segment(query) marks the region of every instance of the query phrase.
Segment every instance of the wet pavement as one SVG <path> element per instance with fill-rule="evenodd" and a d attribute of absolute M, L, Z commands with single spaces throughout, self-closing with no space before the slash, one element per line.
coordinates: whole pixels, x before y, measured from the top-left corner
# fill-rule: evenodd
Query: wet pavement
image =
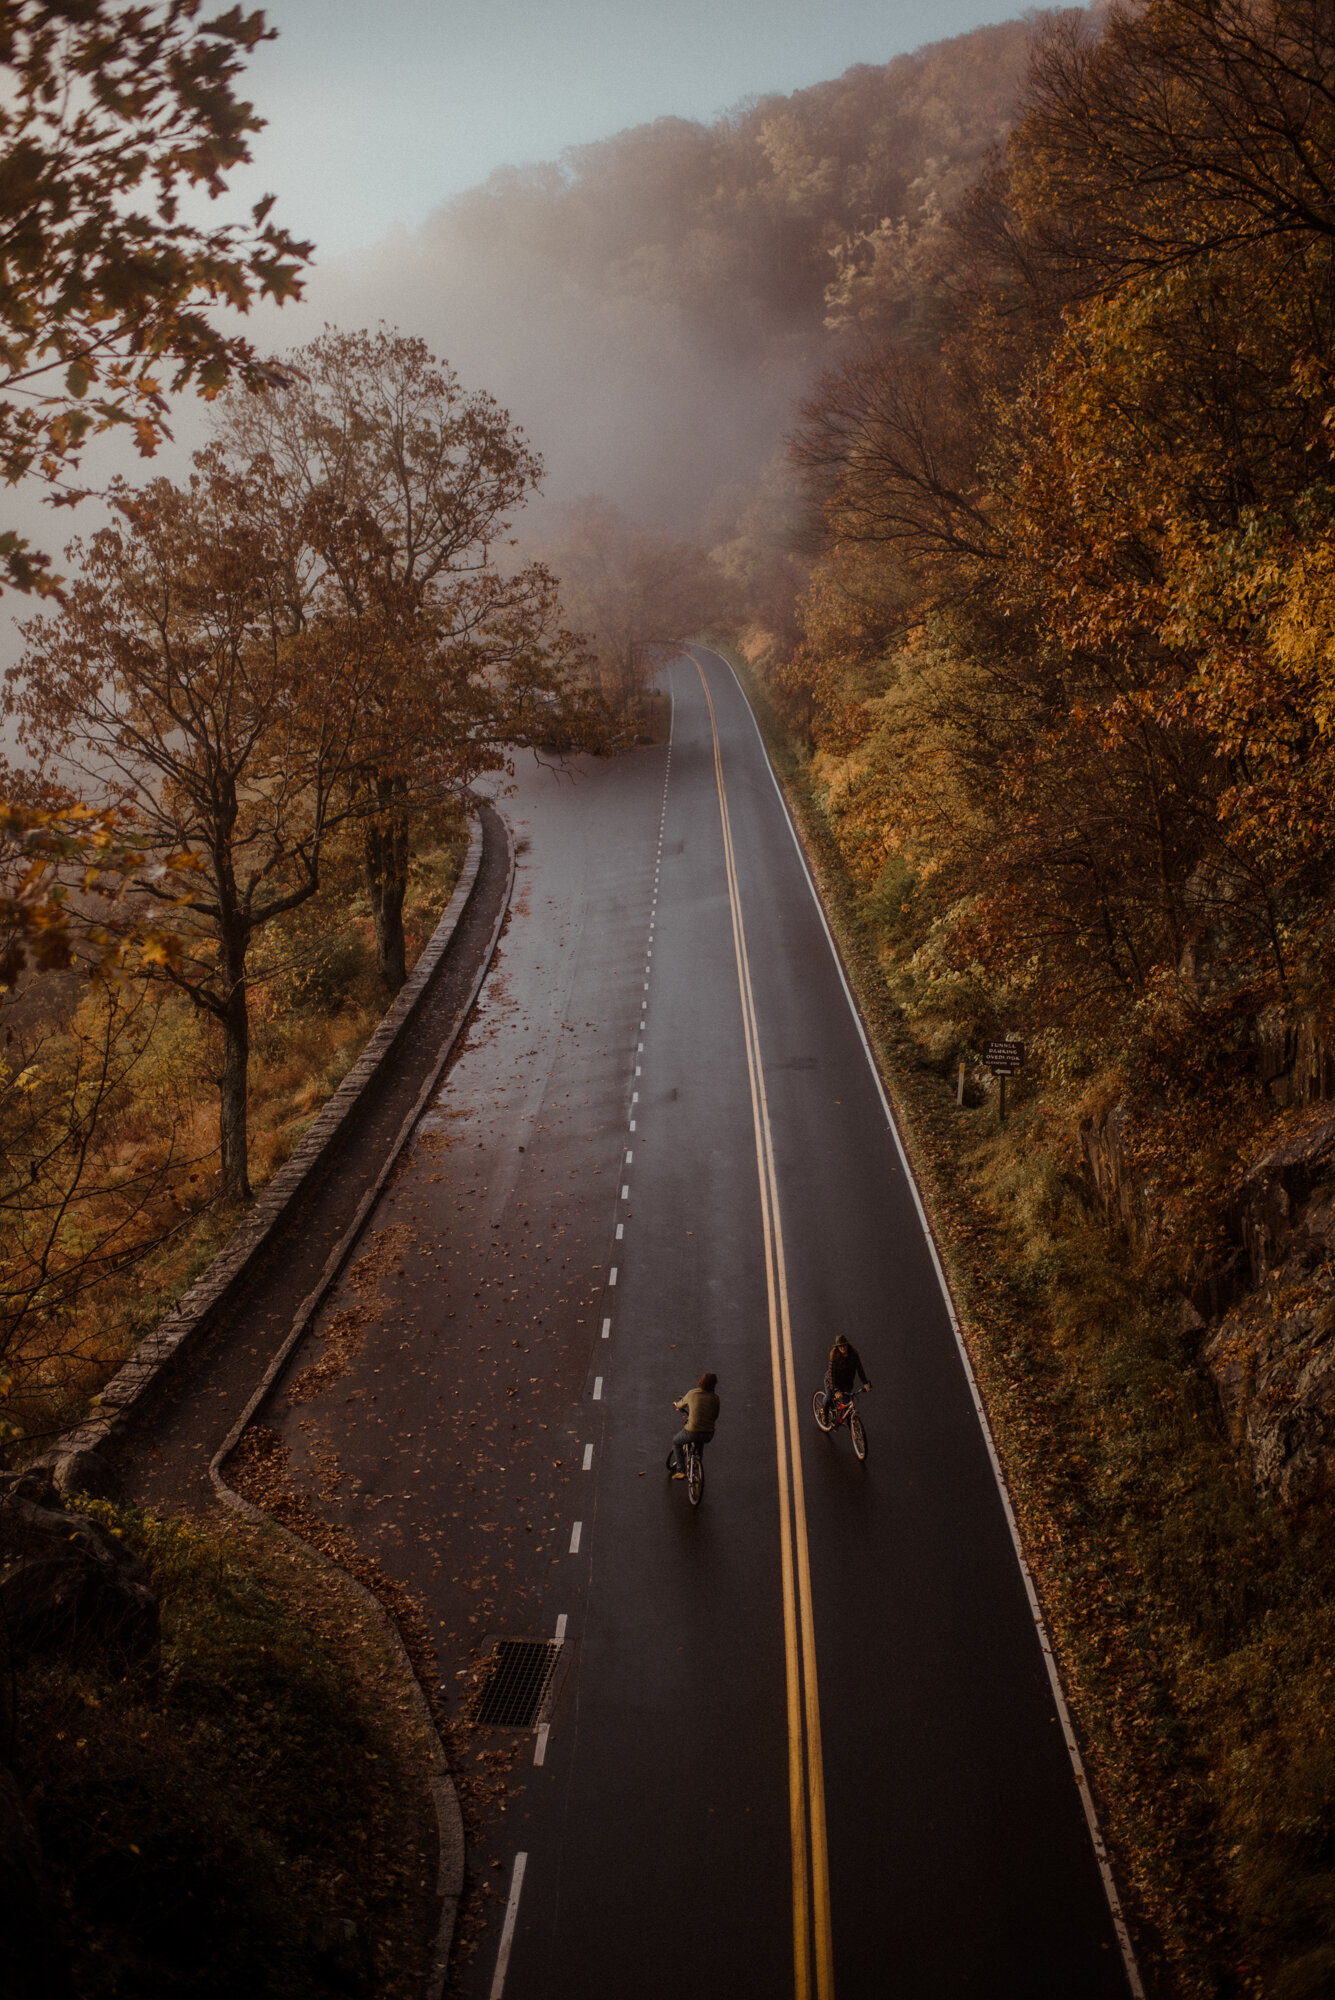
<path fill-rule="evenodd" d="M 673 746 L 556 771 L 525 765 L 504 805 L 520 846 L 512 914 L 464 1049 L 415 1134 L 366 1235 L 263 1421 L 281 1433 L 292 1483 L 424 1604 L 474 1817 L 473 1876 L 491 1885 L 456 1973 L 457 1991 L 494 2000 L 656 2000 L 688 1982 L 710 2000 L 736 1995 L 1098 1996 L 1126 1991 L 1111 1923 L 991 1468 L 921 1228 L 830 947 L 741 694 L 722 662 L 704 653 L 730 818 L 726 840 L 709 707 L 694 663 L 673 665 Z M 567 1648 L 546 1731 L 464 1729 L 479 1661 L 493 1636 L 558 1636 Z M 672 1403 L 706 1367 L 717 1371 L 723 1410 L 698 1513 L 662 1470 Z M 872 1372 L 866 1465 L 809 1417 L 832 1333 L 850 1332 Z"/>

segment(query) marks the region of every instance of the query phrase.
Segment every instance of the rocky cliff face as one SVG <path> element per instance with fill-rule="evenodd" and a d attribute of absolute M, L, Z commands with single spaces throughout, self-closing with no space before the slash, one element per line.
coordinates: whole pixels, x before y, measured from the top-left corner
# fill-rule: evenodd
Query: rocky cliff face
<path fill-rule="evenodd" d="M 1335 1051 L 1320 1037 L 1314 1013 L 1306 1012 L 1294 1018 L 1277 1010 L 1261 1017 L 1255 1028 L 1258 1077 L 1266 1094 L 1273 1102 L 1306 1106 L 1335 1098 Z"/>
<path fill-rule="evenodd" d="M 1118 1103 L 1100 1119 L 1087 1121 L 1080 1126 L 1080 1139 L 1086 1165 L 1097 1198 L 1107 1217 L 1114 1219 L 1133 1248 L 1142 1252 L 1152 1247 L 1154 1234 L 1148 1188 L 1134 1171 L 1128 1148 L 1130 1115 L 1126 1105 Z"/>
<path fill-rule="evenodd" d="M 1202 1360 L 1216 1387 L 1232 1441 L 1248 1452 L 1257 1484 L 1288 1509 L 1335 1494 L 1335 1114 L 1321 1109 L 1325 1053 L 1300 1048 L 1305 1084 L 1291 1099 L 1312 1106 L 1302 1125 L 1250 1167 L 1226 1217 L 1233 1253 L 1196 1283 L 1184 1305 L 1184 1325 L 1203 1336 Z M 1139 1252 L 1155 1248 L 1152 1191 L 1136 1180 L 1130 1155 L 1128 1114 L 1122 1105 L 1081 1130 L 1082 1144 L 1098 1202 Z"/>
<path fill-rule="evenodd" d="M 1231 1436 L 1249 1451 L 1257 1483 L 1290 1508 L 1335 1492 L 1335 1118 L 1328 1115 L 1288 1138 L 1249 1169 L 1229 1216 L 1230 1232 L 1245 1254 L 1253 1289 L 1224 1314 L 1204 1348 L 1204 1361 L 1215 1382 Z"/>

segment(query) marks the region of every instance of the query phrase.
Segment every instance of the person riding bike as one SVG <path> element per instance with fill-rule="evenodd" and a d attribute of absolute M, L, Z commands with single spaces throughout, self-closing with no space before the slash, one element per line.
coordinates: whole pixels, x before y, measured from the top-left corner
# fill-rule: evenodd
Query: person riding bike
<path fill-rule="evenodd" d="M 830 1353 L 825 1382 L 824 1407 L 828 1414 L 833 1411 L 836 1396 L 848 1400 L 855 1392 L 858 1377 L 868 1391 L 872 1387 L 857 1351 L 841 1333 L 836 1339 Z"/>
<path fill-rule="evenodd" d="M 685 1425 L 672 1440 L 673 1479 L 682 1479 L 686 1477 L 683 1446 L 694 1442 L 699 1449 L 712 1438 L 720 1409 L 720 1400 L 715 1392 L 717 1377 L 710 1371 L 700 1377 L 698 1385 L 674 1403 L 674 1407 L 686 1417 Z"/>

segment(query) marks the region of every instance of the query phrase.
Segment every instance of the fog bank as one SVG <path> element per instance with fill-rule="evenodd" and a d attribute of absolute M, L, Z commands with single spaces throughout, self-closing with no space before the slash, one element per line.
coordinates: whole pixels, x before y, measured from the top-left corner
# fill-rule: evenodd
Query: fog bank
<path fill-rule="evenodd" d="M 882 330 L 897 309 L 896 275 L 1008 130 L 1023 78 L 1029 25 L 1015 22 L 984 29 L 790 95 L 758 99 L 709 125 L 669 117 L 569 151 L 551 165 L 504 171 L 436 211 L 418 232 L 400 231 L 369 252 L 321 263 L 311 277 L 308 303 L 256 322 L 277 348 L 293 347 L 327 321 L 350 328 L 385 321 L 426 339 L 471 388 L 486 389 L 508 408 L 544 458 L 551 501 L 599 491 L 634 518 L 690 534 L 720 486 L 753 480 L 781 443 L 798 397 L 847 342 Z"/>

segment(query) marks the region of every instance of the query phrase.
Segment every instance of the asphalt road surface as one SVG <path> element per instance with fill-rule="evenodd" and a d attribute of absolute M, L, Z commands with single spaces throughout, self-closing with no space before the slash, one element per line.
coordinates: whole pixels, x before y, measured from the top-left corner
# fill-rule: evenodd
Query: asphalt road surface
<path fill-rule="evenodd" d="M 746 704 L 726 664 L 701 650 L 671 667 L 672 746 L 557 773 L 528 767 L 505 806 L 521 842 L 513 915 L 470 1037 L 268 1423 L 283 1434 L 294 1479 L 422 1596 L 462 1716 L 474 1666 L 495 1634 L 567 1642 L 544 1728 L 472 1732 L 465 1773 L 476 1813 L 472 1865 L 495 1888 L 454 1977 L 470 2000 L 658 2000 L 658 1996 L 1078 2000 L 1128 1993 L 1128 1978 L 1002 1501 L 916 1205 L 832 950 Z M 675 1399 L 706 1369 L 716 1370 L 723 1407 L 699 1511 L 663 1470 Z M 852 1337 L 870 1372 L 867 1461 L 814 1425 L 810 1405 L 836 1331 Z"/>

